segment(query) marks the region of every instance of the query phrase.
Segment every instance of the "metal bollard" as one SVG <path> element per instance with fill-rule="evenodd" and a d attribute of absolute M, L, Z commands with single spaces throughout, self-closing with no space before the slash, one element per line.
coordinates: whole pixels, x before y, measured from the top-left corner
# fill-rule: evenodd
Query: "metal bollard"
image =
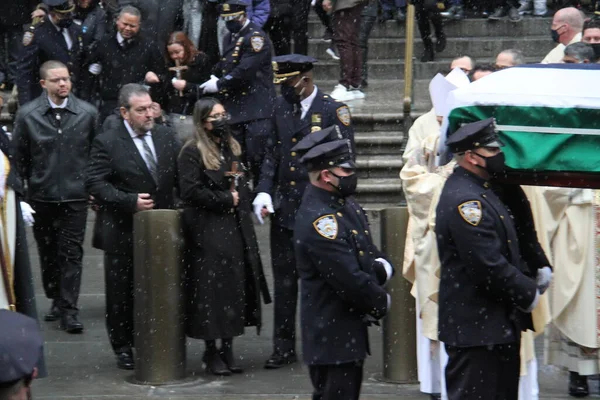
<path fill-rule="evenodd" d="M 410 293 L 411 285 L 402 275 L 402 269 L 407 227 L 409 217 L 407 207 L 395 207 L 382 210 L 381 215 L 381 239 L 382 249 L 389 257 L 396 270 L 394 277 L 388 283 L 387 288 L 391 296 L 391 311 L 385 318 L 383 322 L 384 337 L 383 344 L 384 361 L 383 380 L 395 383 L 418 383 L 416 348 L 416 330 L 415 299 Z"/>
<path fill-rule="evenodd" d="M 152 210 L 136 213 L 134 217 L 134 280 L 135 286 L 134 295 L 135 357 L 135 371 L 134 382 L 141 384 L 161 385 L 172 383 L 186 378 L 186 341 L 184 325 L 184 316 L 183 269 L 182 256 L 183 244 L 180 213 L 174 210 Z"/>

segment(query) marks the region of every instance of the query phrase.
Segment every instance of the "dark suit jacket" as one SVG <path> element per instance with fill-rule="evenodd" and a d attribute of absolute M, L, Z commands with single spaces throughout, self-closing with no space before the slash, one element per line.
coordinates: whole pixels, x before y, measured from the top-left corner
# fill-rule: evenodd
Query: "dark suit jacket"
<path fill-rule="evenodd" d="M 109 253 L 131 255 L 133 250 L 132 245 L 133 215 L 136 211 L 138 193 L 150 193 L 155 203 L 155 209 L 171 209 L 175 207 L 174 190 L 178 185 L 177 168 L 177 160 L 180 150 L 180 145 L 176 138 L 164 127 L 156 126 L 152 131 L 152 137 L 158 160 L 158 185 L 153 179 L 143 159 L 124 124 L 121 124 L 118 129 L 109 130 L 99 135 L 93 142 L 88 170 L 87 189 L 100 205 L 94 232 L 93 246 Z"/>

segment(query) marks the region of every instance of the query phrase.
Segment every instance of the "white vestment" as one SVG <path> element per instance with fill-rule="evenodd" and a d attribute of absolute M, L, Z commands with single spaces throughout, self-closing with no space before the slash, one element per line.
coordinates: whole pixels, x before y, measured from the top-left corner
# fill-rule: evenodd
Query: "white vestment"
<path fill-rule="evenodd" d="M 566 46 L 563 44 L 559 43 L 554 49 L 549 52 L 541 62 L 542 64 L 561 63 L 563 59 Z M 568 44 L 577 43 L 575 42 L 580 42 L 582 38 L 582 34 L 578 33 Z"/>
<path fill-rule="evenodd" d="M 4 194 L 0 199 L 0 246 L 2 246 L 2 252 L 4 255 L 4 259 L 7 270 L 3 272 L 0 264 L 0 295 L 0 309 L 11 309 L 9 300 L 14 294 L 14 272 L 13 268 L 14 262 L 16 243 L 16 209 L 16 197 L 14 191 L 6 186 L 6 179 L 10 170 L 8 158 L 0 151 L 0 184 L 2 188 L 1 192 Z M 9 284 L 7 285 L 4 276 L 8 277 Z"/>

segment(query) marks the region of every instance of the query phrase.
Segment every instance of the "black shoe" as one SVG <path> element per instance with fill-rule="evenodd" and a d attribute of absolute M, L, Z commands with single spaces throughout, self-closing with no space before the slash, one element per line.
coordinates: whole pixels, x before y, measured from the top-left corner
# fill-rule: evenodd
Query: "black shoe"
<path fill-rule="evenodd" d="M 433 45 L 428 45 L 430 46 L 425 46 L 423 53 L 420 60 L 422 61 L 420 62 L 429 62 L 434 61 L 434 50 Z"/>
<path fill-rule="evenodd" d="M 128 370 L 133 370 L 135 367 L 135 365 L 132 354 L 129 352 L 124 352 L 122 353 L 118 353 L 117 356 L 117 366 L 119 369 Z"/>
<path fill-rule="evenodd" d="M 44 320 L 49 322 L 56 321 L 60 319 L 61 315 L 60 309 L 54 304 L 53 304 L 50 309 L 44 316 Z"/>
<path fill-rule="evenodd" d="M 361 87 L 364 88 L 368 87 L 368 81 L 364 79 L 361 82 Z"/>
<path fill-rule="evenodd" d="M 431 400 L 441 400 L 441 394 L 437 393 L 433 393 L 435 394 L 430 394 L 430 396 Z"/>
<path fill-rule="evenodd" d="M 235 358 L 231 349 L 225 350 L 227 349 L 221 349 L 220 355 L 227 368 L 233 373 L 243 373 L 243 368 L 236 364 Z"/>
<path fill-rule="evenodd" d="M 520 22 L 523 18 L 521 14 L 519 12 L 517 8 L 513 7 L 511 7 L 508 12 L 508 17 L 511 22 Z"/>
<path fill-rule="evenodd" d="M 446 47 L 446 36 L 444 35 L 440 35 L 437 39 L 436 44 L 435 51 L 439 53 L 439 52 L 443 52 Z"/>
<path fill-rule="evenodd" d="M 506 16 L 507 14 L 507 12 L 506 7 L 502 6 L 499 7 L 498 6 L 493 14 L 489 15 L 488 20 L 500 20 Z"/>
<path fill-rule="evenodd" d="M 405 23 L 406 21 L 406 16 L 405 12 L 401 9 L 398 9 L 396 16 L 396 21 L 399 23 Z"/>
<path fill-rule="evenodd" d="M 221 357 L 216 347 L 214 350 L 206 351 L 203 356 L 202 360 L 206 365 L 206 372 L 214 375 L 221 376 L 230 376 L 231 372 Z"/>
<path fill-rule="evenodd" d="M 327 42 L 331 42 L 332 40 L 332 32 L 327 30 L 326 30 L 323 35 L 322 37 L 322 41 Z"/>
<path fill-rule="evenodd" d="M 81 333 L 84 329 L 83 324 L 78 321 L 76 315 L 64 315 L 61 320 L 61 329 L 65 330 L 67 333 L 74 334 Z"/>
<path fill-rule="evenodd" d="M 295 351 L 290 351 L 285 353 L 281 353 L 276 350 L 266 362 L 264 368 L 267 369 L 277 369 L 282 367 L 286 365 L 292 364 L 297 362 L 297 357 Z"/>
<path fill-rule="evenodd" d="M 589 395 L 589 390 L 588 386 L 587 377 L 582 376 L 575 372 L 570 372 L 569 379 L 569 395 L 575 397 L 585 397 Z"/>

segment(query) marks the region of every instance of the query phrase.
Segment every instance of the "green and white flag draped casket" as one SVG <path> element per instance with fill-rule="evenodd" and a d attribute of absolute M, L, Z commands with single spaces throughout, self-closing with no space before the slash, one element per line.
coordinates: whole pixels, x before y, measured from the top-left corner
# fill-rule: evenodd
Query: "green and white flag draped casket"
<path fill-rule="evenodd" d="M 496 119 L 497 128 L 505 145 L 506 164 L 509 168 L 508 178 L 515 183 L 527 184 L 600 188 L 600 64 L 563 64 L 543 65 L 539 64 L 512 68 L 496 72 L 462 88 L 457 89 L 448 94 L 449 112 L 442 126 L 440 144 L 445 142 L 445 133 L 452 134 L 463 124 L 491 117 Z M 440 160 L 443 165 L 451 156 L 442 145 L 440 149 Z"/>

